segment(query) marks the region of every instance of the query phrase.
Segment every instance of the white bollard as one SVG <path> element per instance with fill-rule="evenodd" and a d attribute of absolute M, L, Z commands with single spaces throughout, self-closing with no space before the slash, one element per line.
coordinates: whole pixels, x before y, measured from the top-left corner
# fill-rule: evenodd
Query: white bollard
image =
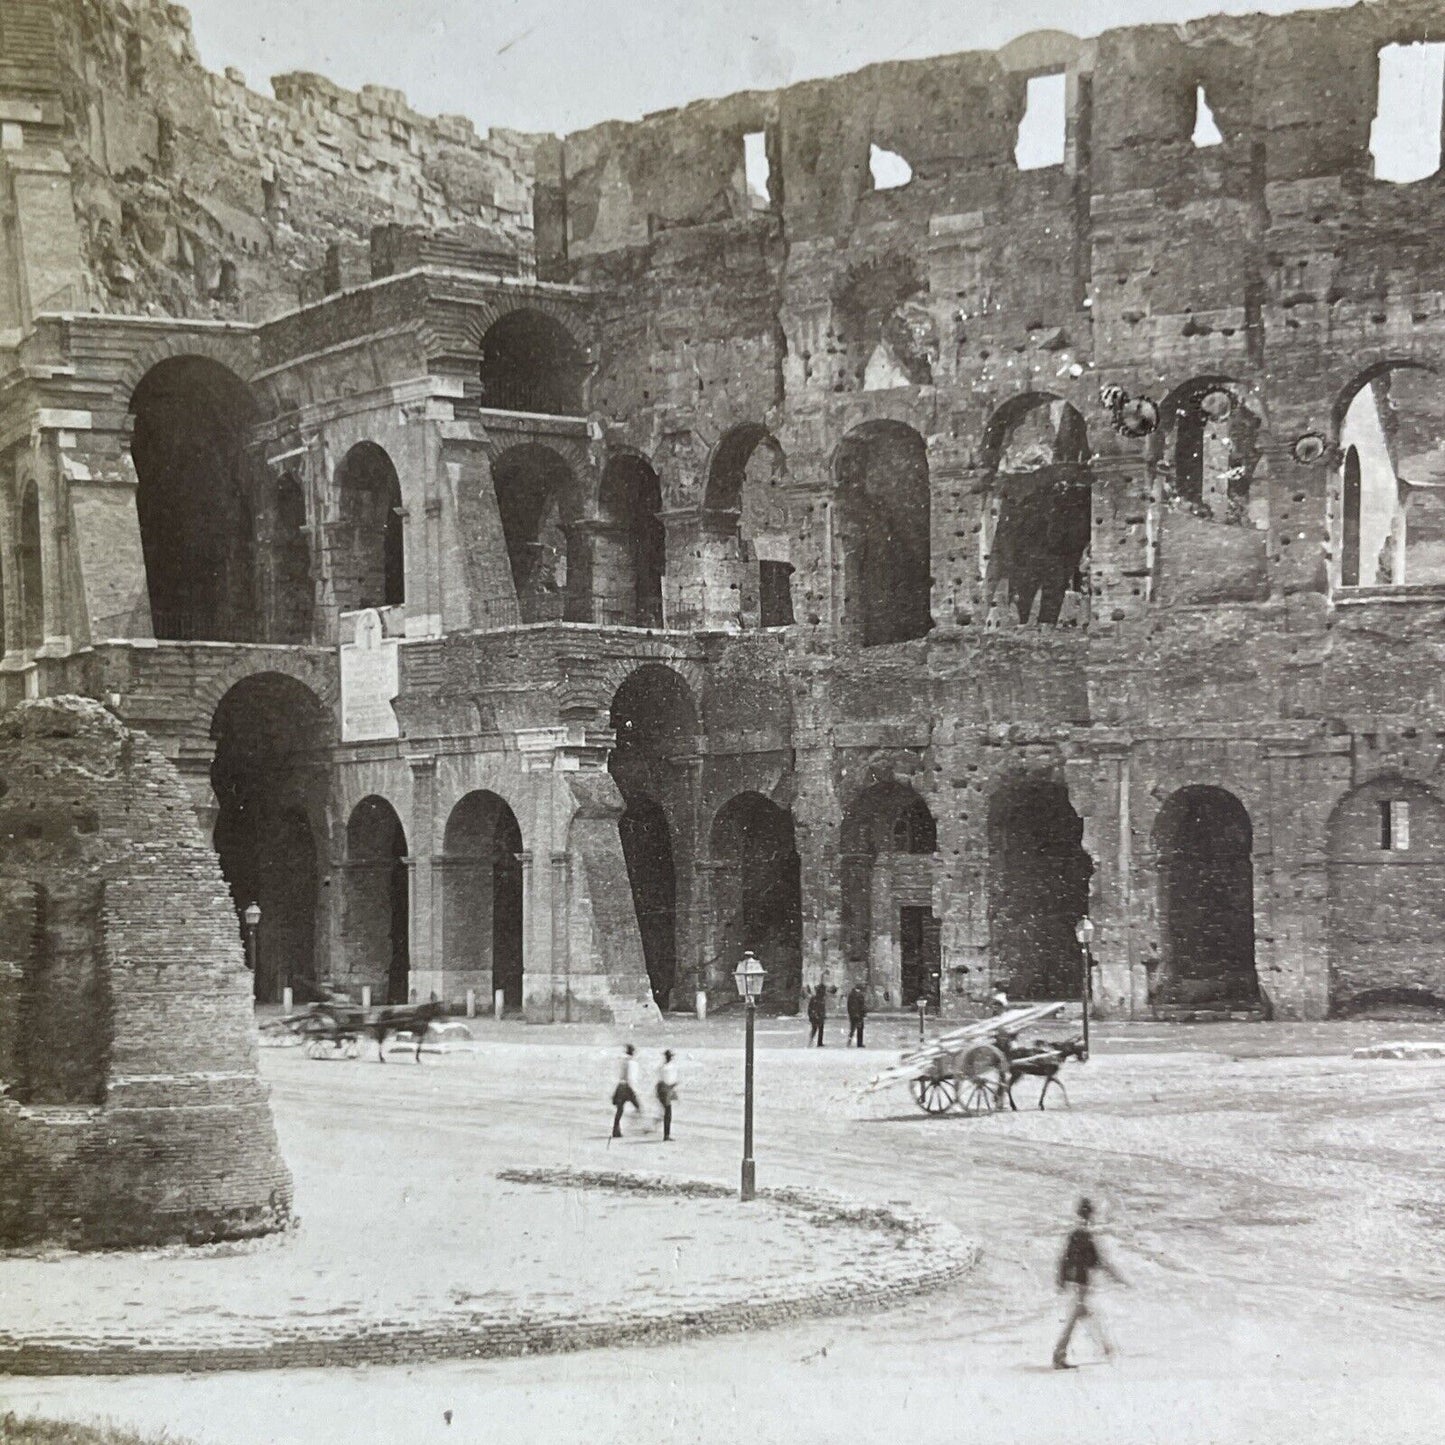
<path fill-rule="evenodd" d="M 283 996 L 282 1003 L 284 1012 L 289 1013 L 293 1010 L 294 1004 L 294 995 L 293 990 L 290 986 L 283 988 Z"/>
<path fill-rule="evenodd" d="M 363 985 L 361 992 L 361 1004 L 363 1008 L 370 1008 L 372 1005 L 372 990 L 370 985 Z"/>
<path fill-rule="evenodd" d="M 466 1017 L 471 1018 L 476 1018 L 476 993 L 475 989 L 468 988 L 466 992 L 465 1000 L 466 1004 Z"/>
<path fill-rule="evenodd" d="M 703 990 L 698 990 L 695 995 L 695 1010 L 697 1021 L 705 1021 L 707 1014 L 707 993 Z"/>
<path fill-rule="evenodd" d="M 504 1012 L 504 991 L 499 989 L 494 992 L 494 1015 L 496 1019 L 502 1019 Z"/>

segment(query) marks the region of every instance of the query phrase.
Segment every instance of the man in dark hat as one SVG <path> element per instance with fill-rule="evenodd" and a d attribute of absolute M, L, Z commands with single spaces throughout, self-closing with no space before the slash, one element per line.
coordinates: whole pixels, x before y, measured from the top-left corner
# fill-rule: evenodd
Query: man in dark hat
<path fill-rule="evenodd" d="M 1081 1198 L 1076 1209 L 1078 1223 L 1069 1236 L 1059 1262 L 1057 1273 L 1058 1288 L 1071 1291 L 1072 1297 L 1068 1318 L 1054 1348 L 1052 1362 L 1055 1369 L 1068 1369 L 1067 1352 L 1074 1330 L 1081 1321 L 1086 1321 L 1105 1358 L 1112 1358 L 1114 1351 L 1091 1304 L 1091 1285 L 1094 1271 L 1102 1271 L 1121 1284 L 1126 1283 L 1110 1262 L 1103 1256 L 1092 1228 L 1094 1209 L 1090 1199 Z"/>

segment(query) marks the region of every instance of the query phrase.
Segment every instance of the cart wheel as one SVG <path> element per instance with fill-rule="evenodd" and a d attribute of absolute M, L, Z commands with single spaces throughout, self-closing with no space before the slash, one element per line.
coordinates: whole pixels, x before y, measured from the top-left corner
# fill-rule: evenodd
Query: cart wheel
<path fill-rule="evenodd" d="M 963 1110 L 966 1114 L 975 1115 L 994 1112 L 1002 1108 L 1008 1100 L 1008 1064 L 1002 1052 L 991 1044 L 981 1043 L 969 1048 L 960 1060 L 962 1073 L 967 1082 L 964 1092 Z"/>
<path fill-rule="evenodd" d="M 961 1110 L 967 1115 L 973 1117 L 994 1112 L 1001 1107 L 1001 1100 L 993 1085 L 985 1079 L 965 1083 L 962 1094 Z"/>
<path fill-rule="evenodd" d="M 958 1088 L 956 1080 L 950 1077 L 927 1076 L 910 1081 L 910 1090 L 915 1101 L 922 1109 L 931 1114 L 943 1114 L 953 1107 L 958 1101 Z"/>
<path fill-rule="evenodd" d="M 1061 1097 L 1064 1109 L 1071 1109 L 1071 1105 L 1065 1088 L 1061 1080 L 1055 1075 L 1047 1078 L 1040 1093 L 1038 1104 L 1038 1108 L 1043 1111 L 1046 1107 L 1046 1099 L 1051 1087 L 1055 1089 Z"/>

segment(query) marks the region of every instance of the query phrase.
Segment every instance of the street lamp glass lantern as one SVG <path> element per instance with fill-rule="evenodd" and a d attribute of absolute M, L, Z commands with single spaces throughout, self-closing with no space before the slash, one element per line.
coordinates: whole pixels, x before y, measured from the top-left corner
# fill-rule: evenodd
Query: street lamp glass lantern
<path fill-rule="evenodd" d="M 1095 926 L 1090 918 L 1086 915 L 1079 919 L 1075 930 L 1076 938 L 1081 947 L 1087 948 L 1092 942 L 1095 932 Z"/>
<path fill-rule="evenodd" d="M 744 954 L 733 974 L 739 997 L 750 1003 L 755 1003 L 761 994 L 766 971 L 754 954 L 750 952 Z"/>
<path fill-rule="evenodd" d="M 259 904 L 253 901 L 247 905 L 243 912 L 243 917 L 247 926 L 254 928 L 258 926 L 261 916 L 261 910 Z"/>

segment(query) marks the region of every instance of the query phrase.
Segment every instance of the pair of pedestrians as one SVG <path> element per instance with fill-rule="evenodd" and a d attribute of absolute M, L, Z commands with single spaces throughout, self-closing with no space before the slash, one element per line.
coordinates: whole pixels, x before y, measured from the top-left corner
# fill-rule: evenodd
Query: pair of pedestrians
<path fill-rule="evenodd" d="M 849 1023 L 848 1046 L 856 1041 L 858 1048 L 864 1047 L 864 1027 L 867 1011 L 866 992 L 861 984 L 854 986 L 847 995 L 846 1006 Z M 827 994 L 826 985 L 820 982 L 810 996 L 807 1007 L 810 1030 L 808 1046 L 823 1047 L 827 1010 Z"/>
<path fill-rule="evenodd" d="M 643 1117 L 643 1108 L 639 1097 L 640 1073 L 635 1047 L 630 1043 L 625 1046 L 619 1065 L 618 1080 L 613 1092 L 614 1117 L 611 1138 L 621 1138 L 624 1110 L 630 1105 L 639 1118 Z M 673 1052 L 665 1049 L 654 1090 L 658 1102 L 664 1142 L 670 1142 L 674 1101 L 678 1091 L 678 1071 Z"/>

